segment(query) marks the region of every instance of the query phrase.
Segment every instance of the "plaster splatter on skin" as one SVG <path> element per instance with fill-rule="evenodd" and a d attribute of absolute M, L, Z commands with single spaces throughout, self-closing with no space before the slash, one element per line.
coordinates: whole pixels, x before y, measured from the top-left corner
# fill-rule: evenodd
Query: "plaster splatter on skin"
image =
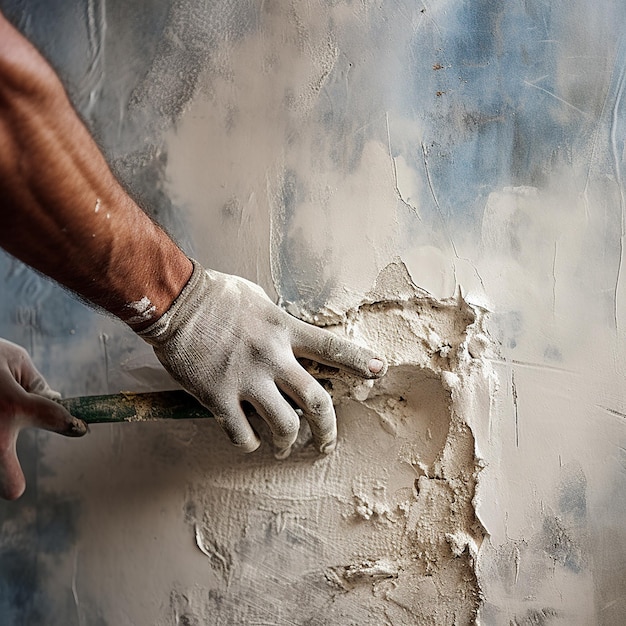
<path fill-rule="evenodd" d="M 136 314 L 126 320 L 127 323 L 132 324 L 140 323 L 152 320 L 156 311 L 156 307 L 146 295 L 139 300 L 129 303 L 125 306 Z"/>
<path fill-rule="evenodd" d="M 215 624 L 264 622 L 289 623 L 289 616 L 298 615 L 299 623 L 321 624 L 467 624 L 474 623 L 481 603 L 475 561 L 486 533 L 474 510 L 475 489 L 482 462 L 477 458 L 472 428 L 482 407 L 488 407 L 493 375 L 483 354 L 491 342 L 483 331 L 484 312 L 467 304 L 461 297 L 438 301 L 413 285 L 403 264 L 389 265 L 361 305 L 347 312 L 331 330 L 385 353 L 389 363 L 388 375 L 377 381 L 364 381 L 319 365 L 307 364 L 332 395 L 337 409 L 339 438 L 336 451 L 327 457 L 317 455 L 310 444 L 310 432 L 304 423 L 290 458 L 277 465 L 267 461 L 272 452 L 263 449 L 238 464 L 216 464 L 204 483 L 190 490 L 186 517 L 201 552 L 207 555 L 217 575 L 222 576 L 224 559 L 230 564 L 227 584 L 216 591 L 219 603 L 189 589 L 174 590 L 185 596 L 196 615 L 211 615 Z M 206 546 L 221 546 L 219 564 Z M 226 586 L 240 590 L 232 600 Z M 229 510 L 229 516 L 218 515 L 219 510 Z"/>

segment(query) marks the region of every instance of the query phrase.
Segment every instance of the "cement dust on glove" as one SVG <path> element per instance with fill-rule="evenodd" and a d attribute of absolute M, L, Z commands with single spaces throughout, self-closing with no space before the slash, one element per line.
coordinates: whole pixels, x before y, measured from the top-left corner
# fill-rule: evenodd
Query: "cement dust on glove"
<path fill-rule="evenodd" d="M 293 317 L 273 303 L 259 286 L 244 279 L 205 269 L 193 260 L 194 269 L 190 280 L 167 312 L 153 324 L 137 334 L 153 346 L 156 356 L 173 378 L 212 412 L 233 443 L 248 453 L 258 448 L 260 441 L 245 415 L 242 403 L 249 403 L 269 426 L 279 456 L 286 456 L 297 437 L 300 423 L 295 407 L 299 408 L 309 424 L 315 445 L 320 452 L 327 453 L 335 448 L 337 433 L 335 412 L 330 396 L 296 359 L 303 358 L 346 371 L 366 379 L 378 378 L 386 372 L 386 361 L 370 350 Z"/>

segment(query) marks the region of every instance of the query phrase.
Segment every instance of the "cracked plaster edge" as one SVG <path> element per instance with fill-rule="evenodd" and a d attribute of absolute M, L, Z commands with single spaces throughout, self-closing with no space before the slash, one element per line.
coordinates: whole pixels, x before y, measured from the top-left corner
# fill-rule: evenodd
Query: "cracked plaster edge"
<path fill-rule="evenodd" d="M 455 354 L 455 367 L 445 370 L 435 364 L 420 351 L 415 361 L 389 360 L 389 368 L 408 364 L 428 370 L 439 378 L 451 397 L 450 416 L 450 430 L 443 448 L 433 465 L 445 467 L 445 455 L 451 441 L 451 431 L 455 425 L 466 425 L 472 436 L 473 443 L 474 487 L 471 503 L 482 536 L 478 542 L 469 533 L 462 547 L 463 537 L 456 533 L 447 537 L 452 551 L 467 550 L 477 583 L 478 605 L 474 623 L 481 624 L 481 614 L 484 603 L 480 561 L 490 536 L 488 521 L 481 512 L 482 472 L 489 464 L 489 442 L 490 422 L 495 411 L 494 400 L 499 384 L 492 362 L 498 355 L 498 345 L 487 330 L 488 309 L 466 299 L 460 286 L 453 297 L 438 298 L 416 285 L 406 265 L 398 258 L 381 270 L 371 290 L 365 294 L 359 304 L 342 310 L 338 307 L 324 307 L 314 314 L 280 303 L 286 310 L 307 322 L 324 327 L 357 341 L 363 341 L 358 335 L 358 318 L 363 308 L 378 307 L 401 307 L 413 303 L 437 309 L 456 308 L 466 313 L 470 318 L 463 331 L 463 340 L 459 342 Z M 366 403 L 371 394 L 374 381 L 357 382 L 349 375 L 347 387 L 331 394 L 335 403 L 351 399 Z M 335 381 L 345 379 L 340 373 L 329 377 Z M 324 374 L 317 369 L 316 375 Z"/>

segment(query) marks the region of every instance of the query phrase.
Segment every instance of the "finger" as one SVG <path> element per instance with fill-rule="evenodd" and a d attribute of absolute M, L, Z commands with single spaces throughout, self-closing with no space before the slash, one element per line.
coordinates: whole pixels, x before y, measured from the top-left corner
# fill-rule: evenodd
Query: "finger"
<path fill-rule="evenodd" d="M 47 382 L 43 377 L 33 379 L 31 384 L 27 387 L 25 387 L 26 391 L 43 397 L 52 400 L 61 400 L 61 394 L 50 387 Z"/>
<path fill-rule="evenodd" d="M 59 393 L 52 390 L 44 378 L 34 366 L 32 363 L 26 363 L 22 369 L 20 383 L 23 388 L 28 392 L 53 400 L 61 397 Z"/>
<path fill-rule="evenodd" d="M 316 448 L 321 452 L 327 454 L 334 450 L 336 445 L 337 429 L 335 413 L 331 397 L 316 380 L 297 363 L 294 358 L 294 363 L 277 381 L 279 388 L 295 402 L 301 409 L 310 426 Z"/>
<path fill-rule="evenodd" d="M 281 394 L 275 384 L 271 381 L 247 396 L 246 400 L 252 404 L 257 412 L 267 423 L 272 433 L 273 444 L 279 450 L 278 455 L 282 458 L 286 458 L 291 447 L 296 441 L 301 421 L 295 411 Z"/>
<path fill-rule="evenodd" d="M 385 359 L 368 348 L 364 348 L 329 331 L 305 323 L 300 320 L 295 320 L 295 329 L 292 344 L 296 357 L 304 357 L 330 366 L 348 370 L 366 378 L 378 378 L 386 374 L 387 366 Z"/>
<path fill-rule="evenodd" d="M 87 427 L 86 423 L 72 416 L 65 408 L 53 401 L 35 394 L 25 394 L 22 404 L 26 422 L 29 426 L 43 429 L 66 436 L 73 437 L 78 437 L 84 435 L 87 431 Z"/>
<path fill-rule="evenodd" d="M 261 442 L 248 421 L 239 403 L 234 403 L 231 405 L 225 405 L 218 407 L 208 407 L 213 413 L 216 420 L 234 445 L 246 453 L 254 452 L 259 446 Z"/>
<path fill-rule="evenodd" d="M 16 500 L 23 494 L 26 484 L 23 472 L 19 463 L 16 452 L 16 443 L 18 431 L 7 433 L 2 432 L 0 444 L 0 497 L 7 500 Z"/>
<path fill-rule="evenodd" d="M 56 399 L 60 398 L 60 394 L 50 388 L 45 379 L 35 366 L 26 350 L 19 346 L 13 345 L 14 371 L 14 376 L 19 385 L 28 392 L 33 393 L 52 399 Z"/>

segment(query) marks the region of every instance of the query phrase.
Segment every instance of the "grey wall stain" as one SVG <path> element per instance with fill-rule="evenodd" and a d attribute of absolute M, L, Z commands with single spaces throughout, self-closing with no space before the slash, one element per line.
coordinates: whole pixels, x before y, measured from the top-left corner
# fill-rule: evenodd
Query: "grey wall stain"
<path fill-rule="evenodd" d="M 566 525 L 561 518 L 556 516 L 552 517 L 545 517 L 543 525 L 543 549 L 554 561 L 575 573 L 580 573 L 585 563 L 584 555 L 582 549 L 578 544 L 571 531 Z"/>
<path fill-rule="evenodd" d="M 562 515 L 567 518 L 576 523 L 583 523 L 587 515 L 587 479 L 579 462 L 571 462 L 562 468 L 563 475 L 559 487 L 559 504 Z"/>
<path fill-rule="evenodd" d="M 131 108 L 150 106 L 153 118 L 164 118 L 171 122 L 175 121 L 194 94 L 199 74 L 211 60 L 211 53 L 226 32 L 235 39 L 240 38 L 257 24 L 257 5 L 252 1 L 222 0 L 208 6 L 203 0 L 195 0 L 191 2 L 171 2 L 163 34 L 157 47 L 155 56 L 147 75 L 136 88 L 130 100 Z"/>
<path fill-rule="evenodd" d="M 587 480 L 580 464 L 575 461 L 565 465 L 562 469 L 562 477 L 557 490 L 557 502 L 560 509 L 556 515 L 548 516 L 544 519 L 543 528 L 543 548 L 550 557 L 556 562 L 575 573 L 581 573 L 588 565 L 588 559 L 587 554 L 589 550 L 588 540 L 586 536 L 587 516 L 587 502 L 586 498 Z"/>
<path fill-rule="evenodd" d="M 529 609 L 523 616 L 517 616 L 510 621 L 510 626 L 546 626 L 554 621 L 559 616 L 558 612 L 551 608 L 545 608 L 543 609 Z"/>
<path fill-rule="evenodd" d="M 80 512 L 80 502 L 56 493 L 43 493 L 37 488 L 34 459 L 39 452 L 31 437 L 22 437 L 19 453 L 29 485 L 19 504 L 0 502 L 0 615 L 2 623 L 18 626 L 43 626 L 55 622 L 52 616 L 57 615 L 68 626 L 78 625 L 71 589 L 66 588 L 63 594 L 48 595 L 47 584 L 56 578 L 54 563 L 72 550 L 76 539 L 76 526 Z"/>

